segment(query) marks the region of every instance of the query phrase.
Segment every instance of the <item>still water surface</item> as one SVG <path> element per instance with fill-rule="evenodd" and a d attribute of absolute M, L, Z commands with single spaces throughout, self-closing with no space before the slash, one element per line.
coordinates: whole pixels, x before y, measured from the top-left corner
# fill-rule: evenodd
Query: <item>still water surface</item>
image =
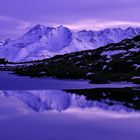
<path fill-rule="evenodd" d="M 0 75 L 0 140 L 94 140 L 139 140 L 140 136 L 140 115 L 139 111 L 140 97 L 139 90 L 131 89 L 126 90 L 122 89 L 121 85 L 131 87 L 135 85 L 129 84 L 111 84 L 116 88 L 120 87 L 120 89 L 108 90 L 100 89 L 100 87 L 108 88 L 112 85 L 89 85 L 87 81 L 73 81 L 50 79 L 31 79 L 27 77 L 18 77 L 14 75 L 10 75 L 6 72 L 1 72 Z M 124 99 L 129 96 L 128 100 L 124 103 Z M 90 88 L 99 88 L 97 91 Z M 116 90 L 119 93 L 116 99 Z M 85 90 L 85 88 L 89 88 L 92 90 Z M 75 90 L 80 89 L 82 90 Z"/>
<path fill-rule="evenodd" d="M 18 89 L 22 90 L 31 89 L 43 90 L 44 89 L 63 89 L 81 89 L 98 88 L 115 88 L 132 87 L 137 87 L 137 85 L 130 83 L 123 83 L 125 82 L 120 83 L 102 84 L 89 84 L 89 81 L 87 80 L 60 80 L 52 78 L 33 78 L 21 76 L 18 76 L 11 73 L 13 72 L 1 71 L 0 72 L 0 89 L 16 90 Z"/>

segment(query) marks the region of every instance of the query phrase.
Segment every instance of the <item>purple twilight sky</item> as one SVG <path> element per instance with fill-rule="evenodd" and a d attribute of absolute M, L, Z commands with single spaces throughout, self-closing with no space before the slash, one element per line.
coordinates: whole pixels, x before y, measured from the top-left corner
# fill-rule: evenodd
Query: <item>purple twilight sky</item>
<path fill-rule="evenodd" d="M 136 26 L 140 26 L 140 20 L 139 16 L 140 12 L 140 0 L 1 0 L 0 13 L 0 39 L 10 38 L 14 38 L 19 36 L 23 34 L 32 27 L 38 24 L 43 24 L 47 26 L 56 26 L 62 24 L 72 29 L 86 29 L 84 28 L 96 30 L 108 27 L 121 27 Z"/>

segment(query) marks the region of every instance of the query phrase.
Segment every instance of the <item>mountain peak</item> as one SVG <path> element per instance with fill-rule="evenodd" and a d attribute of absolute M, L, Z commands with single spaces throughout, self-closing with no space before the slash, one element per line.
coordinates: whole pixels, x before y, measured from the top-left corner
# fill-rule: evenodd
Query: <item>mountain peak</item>
<path fill-rule="evenodd" d="M 37 24 L 39 25 L 37 25 L 31 29 L 25 34 L 20 38 L 20 41 L 25 42 L 23 43 L 28 42 L 27 44 L 33 43 L 34 42 L 40 39 L 45 33 L 47 28 L 43 25 Z"/>
<path fill-rule="evenodd" d="M 67 31 L 71 32 L 72 31 L 68 28 L 62 25 L 58 26 L 55 28 L 62 31 Z"/>
<path fill-rule="evenodd" d="M 32 29 L 41 29 L 45 28 L 45 26 L 40 24 L 38 24 Z"/>
<path fill-rule="evenodd" d="M 134 28 L 130 26 L 130 27 L 127 28 L 127 30 L 134 29 Z"/>
<path fill-rule="evenodd" d="M 68 28 L 62 25 L 60 25 L 56 27 L 59 28 Z"/>
<path fill-rule="evenodd" d="M 27 33 L 16 40 L 14 40 L 6 45 L 3 45 L 3 47 L 0 47 L 0 58 L 4 58 L 8 60 L 9 61 L 17 62 L 21 61 L 40 60 L 40 59 L 49 58 L 56 55 L 68 53 L 73 52 L 86 50 L 99 48 L 99 47 L 107 45 L 111 43 L 117 43 L 127 38 L 132 38 L 136 36 L 136 35 L 140 35 L 140 28 L 133 28 L 131 27 L 126 30 L 125 30 L 118 28 L 109 28 L 99 31 L 88 30 L 84 30 L 76 32 L 73 32 L 68 28 L 62 25 L 55 27 L 47 27 L 43 25 L 39 24 L 34 27 L 28 32 Z"/>
<path fill-rule="evenodd" d="M 31 29 L 28 33 L 34 32 L 38 32 L 43 30 L 47 28 L 43 25 L 37 24 L 39 25 L 37 25 Z"/>

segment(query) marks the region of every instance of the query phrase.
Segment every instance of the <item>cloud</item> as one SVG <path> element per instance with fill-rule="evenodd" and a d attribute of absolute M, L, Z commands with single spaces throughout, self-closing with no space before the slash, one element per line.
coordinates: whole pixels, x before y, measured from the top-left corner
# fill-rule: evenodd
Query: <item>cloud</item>
<path fill-rule="evenodd" d="M 0 15 L 0 32 L 1 30 L 0 35 L 0 39 L 3 38 L 3 39 L 10 38 L 16 38 L 16 37 L 21 35 L 25 32 L 30 28 L 32 27 L 32 24 L 30 22 L 14 18 L 6 16 Z"/>
<path fill-rule="evenodd" d="M 58 26 L 62 23 L 48 22 L 47 21 L 45 22 L 44 20 L 39 22 L 32 22 L 21 20 L 17 20 L 17 19 L 5 16 L 0 16 L 0 23 L 1 27 L 3 24 L 3 28 L 1 28 L 0 36 L 5 39 L 10 38 L 17 38 L 21 36 L 34 26 L 37 24 L 42 24 L 46 26 L 50 26 L 55 27 L 53 26 Z M 140 22 L 131 21 L 107 20 L 102 20 L 100 19 L 96 20 L 90 19 L 88 20 L 81 20 L 77 22 L 75 22 L 68 24 L 62 24 L 65 26 L 71 29 L 76 30 L 88 29 L 97 30 L 101 30 L 106 28 L 110 28 L 117 27 L 126 28 L 131 26 L 136 27 L 140 27 Z"/>
<path fill-rule="evenodd" d="M 23 34 L 31 28 L 37 24 L 43 24 L 47 26 L 54 26 L 62 24 L 73 29 L 91 29 L 98 30 L 109 27 L 122 27 L 135 26 L 139 26 L 140 18 L 139 19 L 140 7 L 140 1 L 138 0 L 115 0 L 117 1 L 109 0 L 49 0 L 23 0 L 1 0 L 0 17 L 0 39 L 3 38 L 13 38 L 21 36 Z"/>
<path fill-rule="evenodd" d="M 8 21 L 15 20 L 11 18 L 11 17 L 0 15 L 0 21 Z"/>
<path fill-rule="evenodd" d="M 86 29 L 99 30 L 107 28 L 116 27 L 126 28 L 131 26 L 136 27 L 140 27 L 140 22 L 126 21 L 108 21 L 104 20 L 106 21 L 99 20 L 101 21 L 96 20 L 98 21 L 94 20 L 85 20 L 87 21 L 82 21 L 72 24 L 66 24 L 64 25 L 72 29 L 78 30 L 82 29 Z"/>

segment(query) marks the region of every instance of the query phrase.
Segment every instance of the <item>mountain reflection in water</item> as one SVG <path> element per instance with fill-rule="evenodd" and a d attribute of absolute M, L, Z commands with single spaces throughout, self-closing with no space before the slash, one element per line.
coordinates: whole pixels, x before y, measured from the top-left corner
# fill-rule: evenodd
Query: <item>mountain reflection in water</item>
<path fill-rule="evenodd" d="M 140 128 L 139 97 L 139 90 L 128 89 L 102 89 L 68 90 L 6 90 L 0 91 L 0 140 L 19 140 L 94 140 L 92 139 L 99 140 L 139 140 L 140 136 Z"/>
<path fill-rule="evenodd" d="M 132 112 L 140 109 L 140 97 L 139 90 L 134 90 L 130 88 L 125 88 L 127 89 L 97 89 L 77 90 L 64 90 L 66 91 L 60 90 L 19 90 L 9 91 L 11 90 L 0 91 L 0 96 L 6 97 L 9 98 L 13 97 L 21 101 L 31 109 L 36 112 L 39 112 L 53 110 L 61 112 L 64 111 L 71 109 L 84 109 L 89 108 L 87 109 L 99 108 L 105 110 L 117 111 L 121 111 Z"/>

